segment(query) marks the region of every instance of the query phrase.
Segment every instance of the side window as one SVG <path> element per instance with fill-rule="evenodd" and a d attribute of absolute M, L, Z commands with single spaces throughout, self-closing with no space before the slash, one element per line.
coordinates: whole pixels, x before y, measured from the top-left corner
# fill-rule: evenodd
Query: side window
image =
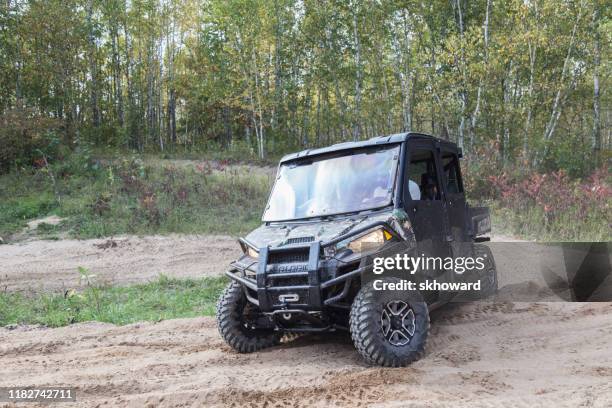
<path fill-rule="evenodd" d="M 457 156 L 452 154 L 447 153 L 443 155 L 442 160 L 444 175 L 447 191 L 450 194 L 454 194 L 463 192 L 459 168 L 459 162 Z"/>
<path fill-rule="evenodd" d="M 423 149 L 416 149 L 411 152 L 407 175 L 408 190 L 412 200 L 440 200 L 440 192 L 438 188 L 438 183 L 434 156 L 432 151 Z"/>

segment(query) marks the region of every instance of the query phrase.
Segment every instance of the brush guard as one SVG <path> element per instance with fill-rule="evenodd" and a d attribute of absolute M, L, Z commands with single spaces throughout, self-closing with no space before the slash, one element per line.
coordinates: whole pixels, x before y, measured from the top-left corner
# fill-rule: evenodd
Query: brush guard
<path fill-rule="evenodd" d="M 314 242 L 307 246 L 296 246 L 273 248 L 264 247 L 260 248 L 258 262 L 247 265 L 238 263 L 231 264 L 234 270 L 227 272 L 228 277 L 242 284 L 245 288 L 245 293 L 249 301 L 255 304 L 265 313 L 293 309 L 308 311 L 320 311 L 322 307 L 319 267 L 321 248 L 320 242 Z M 255 279 L 249 278 L 245 272 L 256 270 Z"/>

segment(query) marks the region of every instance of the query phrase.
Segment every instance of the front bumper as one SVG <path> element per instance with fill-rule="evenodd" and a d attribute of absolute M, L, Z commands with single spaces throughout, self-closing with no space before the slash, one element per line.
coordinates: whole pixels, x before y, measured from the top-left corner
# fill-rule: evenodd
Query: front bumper
<path fill-rule="evenodd" d="M 313 242 L 308 246 L 293 246 L 274 248 L 261 247 L 258 260 L 246 257 L 232 264 L 227 276 L 243 285 L 247 299 L 265 313 L 276 313 L 280 311 L 298 310 L 308 312 L 322 311 L 326 307 L 348 307 L 342 301 L 346 299 L 353 279 L 357 278 L 362 272 L 357 263 L 347 264 L 334 259 L 324 259 L 321 255 L 322 248 L 320 242 Z"/>

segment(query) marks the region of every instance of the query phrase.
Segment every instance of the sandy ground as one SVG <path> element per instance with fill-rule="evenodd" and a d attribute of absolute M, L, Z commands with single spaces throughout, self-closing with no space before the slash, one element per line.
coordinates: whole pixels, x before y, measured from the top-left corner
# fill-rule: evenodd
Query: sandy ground
<path fill-rule="evenodd" d="M 609 407 L 612 403 L 612 303 L 523 303 L 510 304 L 474 303 L 447 307 L 432 313 L 432 327 L 425 357 L 408 368 L 396 369 L 369 368 L 363 364 L 346 335 L 302 337 L 259 353 L 243 355 L 233 352 L 219 339 L 213 318 L 182 319 L 117 327 L 99 323 L 79 324 L 57 329 L 18 328 L 13 330 L 0 329 L 0 386 L 70 385 L 76 387 L 78 406 L 163 406 L 300 407 L 322 406 L 501 407 L 568 406 Z"/>
<path fill-rule="evenodd" d="M 100 323 L 85 323 L 54 329 L 35 327 L 0 328 L 0 386 L 77 386 L 78 406 L 259 406 L 274 407 L 313 406 L 482 407 L 561 406 L 610 407 L 612 402 L 612 303 L 589 303 L 481 302 L 468 304 L 452 304 L 432 312 L 432 327 L 425 357 L 406 369 L 384 369 L 365 366 L 347 335 L 304 336 L 268 350 L 246 356 L 235 353 L 219 338 L 213 318 L 181 319 L 119 327 Z M 100 279 L 112 284 L 124 284 L 154 279 L 159 273 L 180 277 L 220 274 L 240 250 L 233 238 L 218 236 L 171 236 L 167 237 L 121 237 L 110 240 L 60 241 L 33 241 L 0 246 L 0 285 L 7 290 L 58 290 L 79 285 L 77 267 L 86 267 Z M 513 295 L 539 285 L 537 260 L 543 257 L 543 248 L 520 242 L 510 245 L 491 243 L 500 272 L 500 286 L 514 288 Z M 511 241 L 506 236 L 496 240 Z"/>
<path fill-rule="evenodd" d="M 79 267 L 87 268 L 97 282 L 118 285 L 149 281 L 156 278 L 161 274 L 174 277 L 199 277 L 207 275 L 220 275 L 225 271 L 229 263 L 240 255 L 241 251 L 236 239 L 226 236 L 169 235 L 171 236 L 148 236 L 144 237 L 126 236 L 107 239 L 46 241 L 36 240 L 0 246 L 0 290 L 52 291 L 78 287 L 85 283 L 80 281 Z"/>

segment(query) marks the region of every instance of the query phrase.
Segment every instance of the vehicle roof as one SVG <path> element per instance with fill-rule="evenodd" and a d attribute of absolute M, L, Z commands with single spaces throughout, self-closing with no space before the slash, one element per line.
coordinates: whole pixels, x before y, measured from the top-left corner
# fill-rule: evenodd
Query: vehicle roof
<path fill-rule="evenodd" d="M 408 140 L 418 139 L 433 140 L 452 148 L 456 151 L 457 147 L 456 144 L 427 134 L 412 132 L 407 132 L 405 133 L 401 133 L 377 137 L 362 141 L 352 142 L 345 142 L 336 144 L 326 147 L 314 149 L 307 149 L 299 152 L 287 154 L 281 159 L 280 163 L 302 158 L 340 151 L 360 148 L 379 145 L 400 143 Z"/>

